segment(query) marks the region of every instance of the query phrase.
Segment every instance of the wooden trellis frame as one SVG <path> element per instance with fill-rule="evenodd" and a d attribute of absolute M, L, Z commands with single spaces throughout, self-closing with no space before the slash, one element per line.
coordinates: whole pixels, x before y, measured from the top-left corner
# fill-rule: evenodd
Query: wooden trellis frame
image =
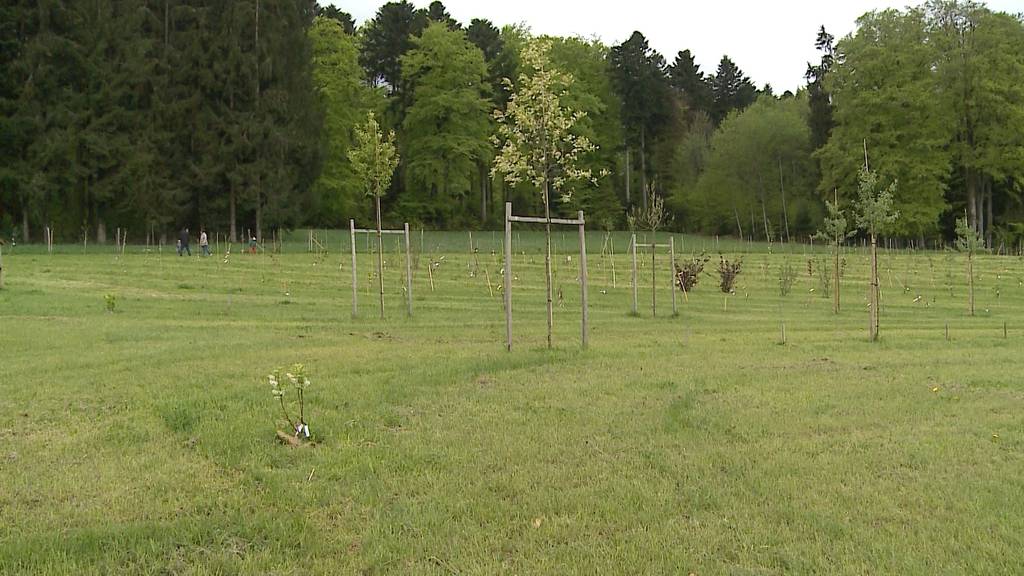
<path fill-rule="evenodd" d="M 675 260 L 674 237 L 670 235 L 668 244 L 646 243 L 640 245 L 649 248 L 654 252 L 659 248 L 668 248 L 670 257 L 670 268 L 672 303 L 672 312 L 674 316 L 678 314 L 677 300 L 675 290 L 677 284 L 675 266 Z M 632 312 L 634 316 L 638 315 L 638 294 L 637 245 L 636 234 L 631 234 L 630 250 L 632 265 Z M 652 315 L 656 315 L 656 301 L 653 299 L 657 289 L 657 283 L 655 282 L 652 287 Z M 652 269 L 652 274 L 656 274 L 656 271 Z"/>
<path fill-rule="evenodd" d="M 504 274 L 504 290 L 506 325 L 506 349 L 511 352 L 512 344 L 512 236 L 512 222 L 543 224 L 548 222 L 558 225 L 577 226 L 579 231 L 580 249 L 580 275 L 581 297 L 581 347 L 586 348 L 589 342 L 588 291 L 588 278 L 584 212 L 580 210 L 576 219 L 551 218 L 547 220 L 541 217 L 513 216 L 512 211 L 512 202 L 505 202 Z"/>
<path fill-rule="evenodd" d="M 402 230 L 381 230 L 381 234 L 404 235 L 406 279 L 405 286 L 407 299 L 407 312 L 410 317 L 413 313 L 413 299 L 411 253 L 410 247 L 409 224 L 405 222 Z M 358 297 L 358 281 L 356 243 L 356 232 L 376 233 L 377 229 L 364 229 L 356 228 L 354 220 L 350 219 L 350 237 L 352 280 L 352 318 L 357 317 L 358 311 L 357 301 Z"/>

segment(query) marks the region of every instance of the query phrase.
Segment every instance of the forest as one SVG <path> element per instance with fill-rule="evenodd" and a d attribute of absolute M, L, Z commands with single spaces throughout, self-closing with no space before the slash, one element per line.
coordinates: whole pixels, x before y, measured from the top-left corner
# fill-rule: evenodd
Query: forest
<path fill-rule="evenodd" d="M 526 184 L 512 187 L 491 174 L 496 150 L 496 111 L 503 110 L 518 79 L 520 50 L 534 36 L 527 24 L 499 26 L 485 19 L 457 22 L 437 0 L 423 10 L 406 1 L 384 3 L 371 20 L 357 24 L 346 11 L 306 0 L 5 0 L 0 6 L 0 229 L 4 241 L 39 242 L 46 226 L 63 242 L 106 242 L 113 228 L 128 229 L 133 242 L 156 242 L 185 226 L 219 231 L 235 238 L 248 231 L 258 237 L 300 227 L 335 228 L 369 220 L 374 209 L 348 159 L 356 127 L 372 110 L 396 136 L 401 162 L 383 202 L 384 221 L 434 229 L 495 229 L 501 226 L 506 200 L 523 213 L 542 210 L 540 196 Z M 991 249 L 1019 245 L 1024 226 L 1024 16 L 997 12 L 966 0 L 932 0 L 918 7 L 865 13 L 850 36 L 837 39 L 822 27 L 815 36 L 819 59 L 807 64 L 806 85 L 794 93 L 756 85 L 731 58 L 723 55 L 715 70 L 702 70 L 688 48 L 668 57 L 653 50 L 639 30 L 617 46 L 582 37 L 549 37 L 551 62 L 574 80 L 561 98 L 586 114 L 577 129 L 597 146 L 581 162 L 601 179 L 579 183 L 566 200 L 552 199 L 553 214 L 573 214 L 582 208 L 598 229 L 623 229 L 632 210 L 643 210 L 655 197 L 669 208 L 673 230 L 773 241 L 807 240 L 821 226 L 827 200 L 847 204 L 856 194 L 858 170 L 867 162 L 884 180 L 898 182 L 894 201 L 900 215 L 886 235 L 925 243 L 951 239 L 957 217 L 966 216 Z"/>

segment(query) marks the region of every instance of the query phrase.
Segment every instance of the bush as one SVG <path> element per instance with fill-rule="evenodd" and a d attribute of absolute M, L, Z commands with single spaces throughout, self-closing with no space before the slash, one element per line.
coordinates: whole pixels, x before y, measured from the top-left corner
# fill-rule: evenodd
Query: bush
<path fill-rule="evenodd" d="M 742 268 L 742 257 L 732 262 L 724 258 L 724 256 L 720 256 L 720 262 L 718 267 L 718 271 L 720 278 L 720 288 L 723 293 L 731 294 L 735 292 L 735 285 L 736 279 L 740 273 Z"/>
<path fill-rule="evenodd" d="M 690 292 L 695 287 L 704 268 L 704 266 L 709 259 L 703 252 L 701 255 L 686 262 L 685 261 L 681 267 L 678 263 L 674 263 L 676 274 L 676 284 L 685 292 Z"/>

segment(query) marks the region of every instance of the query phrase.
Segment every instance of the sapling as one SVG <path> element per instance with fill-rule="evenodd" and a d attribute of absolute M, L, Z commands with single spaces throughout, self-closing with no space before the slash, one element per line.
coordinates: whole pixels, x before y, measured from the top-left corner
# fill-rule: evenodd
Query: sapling
<path fill-rule="evenodd" d="M 381 215 L 381 199 L 390 186 L 393 175 L 399 161 L 399 157 L 395 145 L 395 134 L 393 130 L 383 133 L 372 111 L 367 116 L 365 124 L 356 126 L 356 145 L 349 151 L 348 156 L 354 171 L 363 184 L 366 195 L 374 198 L 376 217 L 378 248 L 378 273 L 380 293 L 380 315 L 383 320 L 385 313 L 384 305 L 383 250 Z"/>
<path fill-rule="evenodd" d="M 684 294 L 684 299 L 688 299 L 688 293 L 691 292 L 698 282 L 705 265 L 710 258 L 703 253 L 701 255 L 684 262 L 681 267 L 678 263 L 674 264 L 676 272 L 676 282 Z"/>
<path fill-rule="evenodd" d="M 735 282 L 742 269 L 742 257 L 732 262 L 720 255 L 720 260 L 718 270 L 720 281 L 719 287 L 723 293 L 730 294 L 735 292 Z"/>
<path fill-rule="evenodd" d="M 657 269 L 656 262 L 656 231 L 669 222 L 671 218 L 665 209 L 664 199 L 655 194 L 652 183 L 650 194 L 650 201 L 645 208 L 634 207 L 627 219 L 633 228 L 640 227 L 651 232 L 652 292 L 652 316 L 656 316 L 656 292 L 657 286 L 656 273 Z"/>
<path fill-rule="evenodd" d="M 785 297 L 789 294 L 796 279 L 797 274 L 791 263 L 787 260 L 779 265 L 779 288 L 781 297 Z"/>
<path fill-rule="evenodd" d="M 108 293 L 104 296 L 105 306 L 108 313 L 114 313 L 116 308 L 116 295 Z"/>
<path fill-rule="evenodd" d="M 547 345 L 552 348 L 553 312 L 551 241 L 551 214 L 552 196 L 559 196 L 563 202 L 570 200 L 573 182 L 596 182 L 590 170 L 581 167 L 583 156 L 595 150 L 596 146 L 580 130 L 579 125 L 587 115 L 584 111 L 573 108 L 568 97 L 574 78 L 552 65 L 549 54 L 551 46 L 550 40 L 530 40 L 521 52 L 520 75 L 515 83 L 506 78 L 502 81 L 512 94 L 505 110 L 496 110 L 497 134 L 492 141 L 499 150 L 495 157 L 491 176 L 501 175 L 507 184 L 515 186 L 524 181 L 532 185 L 540 195 L 544 207 L 545 229 L 545 270 L 547 313 Z"/>
<path fill-rule="evenodd" d="M 896 221 L 900 213 L 894 208 L 894 196 L 897 186 L 895 181 L 885 188 L 880 187 L 878 174 L 869 170 L 865 161 L 865 167 L 860 170 L 858 179 L 859 185 L 856 219 L 857 226 L 870 237 L 871 253 L 869 320 L 869 337 L 871 341 L 877 341 L 879 336 L 879 311 L 880 293 L 878 272 L 877 241 L 878 234 L 886 227 Z"/>
<path fill-rule="evenodd" d="M 293 364 L 286 372 L 281 368 L 274 369 L 268 376 L 268 381 L 272 389 L 272 395 L 278 399 L 282 414 L 292 433 L 291 437 L 281 432 L 278 433 L 281 438 L 309 439 L 310 435 L 309 428 L 304 416 L 304 393 L 310 384 L 310 380 L 306 377 L 304 364 Z M 297 398 L 298 410 L 298 419 L 293 418 L 288 407 L 288 403 L 285 398 L 289 390 L 294 390 Z"/>
<path fill-rule="evenodd" d="M 968 297 L 969 311 L 971 316 L 975 315 L 974 283 L 973 262 L 973 256 L 978 249 L 983 246 L 983 241 L 981 235 L 973 228 L 968 223 L 967 217 L 957 218 L 956 225 L 956 235 L 957 233 L 956 246 L 957 250 L 966 253 L 967 257 Z"/>
<path fill-rule="evenodd" d="M 839 208 L 837 192 L 835 192 L 835 202 L 826 202 L 826 208 L 827 214 L 822 223 L 822 227 L 814 237 L 827 241 L 832 245 L 834 263 L 833 274 L 835 279 L 833 309 L 834 314 L 838 314 L 840 310 L 840 255 L 842 243 L 854 234 L 855 230 L 849 230 L 847 221 L 844 212 Z"/>

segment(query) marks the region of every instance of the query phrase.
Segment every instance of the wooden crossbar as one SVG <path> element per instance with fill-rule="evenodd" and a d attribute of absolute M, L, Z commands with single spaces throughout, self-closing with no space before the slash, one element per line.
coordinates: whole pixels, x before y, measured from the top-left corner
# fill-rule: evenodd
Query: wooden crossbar
<path fill-rule="evenodd" d="M 406 234 L 405 230 L 381 230 L 381 234 Z M 361 229 L 357 228 L 352 231 L 359 233 L 375 233 L 378 231 L 375 229 Z"/>
<path fill-rule="evenodd" d="M 530 223 L 537 223 L 541 224 L 548 223 L 546 219 L 542 217 L 508 216 L 509 220 L 513 222 Z M 550 220 L 551 224 L 580 226 L 585 224 L 584 219 L 573 219 L 551 218 Z"/>

